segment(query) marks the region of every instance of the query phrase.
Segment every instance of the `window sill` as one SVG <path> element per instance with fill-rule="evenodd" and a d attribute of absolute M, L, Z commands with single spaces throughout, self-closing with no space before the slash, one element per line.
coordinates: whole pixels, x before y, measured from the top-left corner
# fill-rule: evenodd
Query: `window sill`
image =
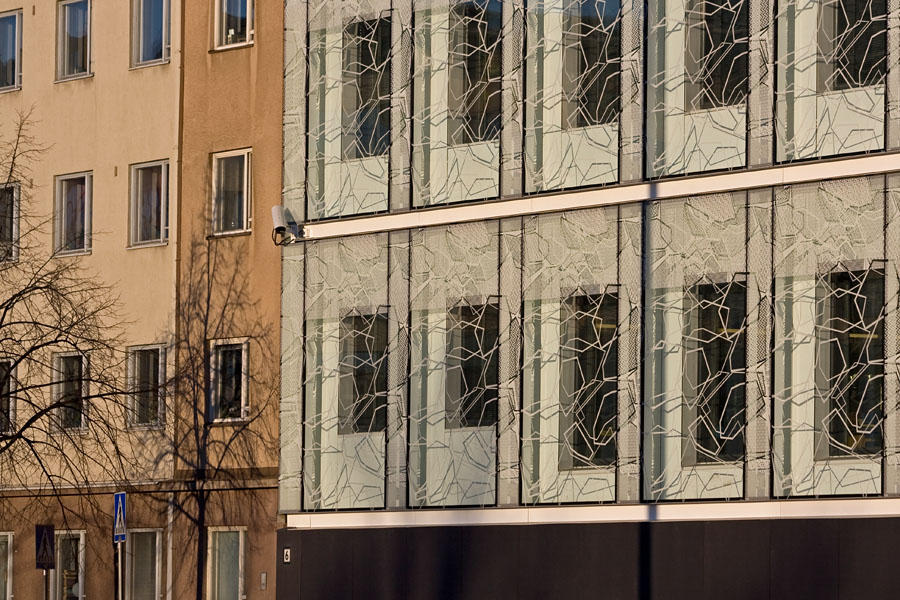
<path fill-rule="evenodd" d="M 52 430 L 52 435 L 70 435 L 83 436 L 88 434 L 89 430 L 87 426 L 83 426 L 79 427 L 58 427 Z"/>
<path fill-rule="evenodd" d="M 223 232 L 213 233 L 207 236 L 207 240 L 235 237 L 247 236 L 251 235 L 252 231 L 251 229 L 243 229 L 245 230 L 240 230 Z"/>
<path fill-rule="evenodd" d="M 168 239 L 164 240 L 133 243 L 126 246 L 126 250 L 135 250 L 147 248 L 152 248 L 163 247 L 168 246 Z"/>
<path fill-rule="evenodd" d="M 53 257 L 56 258 L 64 258 L 84 256 L 90 255 L 93 252 L 90 248 L 82 250 L 60 251 L 54 252 Z"/>
<path fill-rule="evenodd" d="M 94 77 L 94 72 L 89 72 L 87 73 L 77 74 L 63 77 L 59 77 L 53 82 L 56 84 L 72 81 L 84 79 L 89 79 Z"/>
<path fill-rule="evenodd" d="M 157 423 L 139 424 L 132 424 L 127 427 L 127 431 L 132 432 L 164 431 L 164 422 L 158 422 Z"/>
<path fill-rule="evenodd" d="M 14 92 L 21 91 L 22 87 L 20 83 L 19 85 L 11 86 L 3 88 L 0 88 L 0 94 L 12 93 Z"/>
<path fill-rule="evenodd" d="M 212 54 L 247 48 L 251 47 L 255 45 L 255 40 L 251 40 L 251 41 L 232 44 L 224 45 L 217 46 L 209 50 L 209 54 Z"/>
<path fill-rule="evenodd" d="M 207 427 L 224 427 L 247 424 L 251 421 L 248 417 L 234 417 L 232 418 L 217 418 L 212 421 L 207 423 Z"/>
<path fill-rule="evenodd" d="M 169 57 L 164 59 L 149 61 L 142 63 L 138 63 L 131 66 L 128 70 L 131 71 L 138 71 L 150 68 L 155 67 L 166 65 L 172 61 Z"/>

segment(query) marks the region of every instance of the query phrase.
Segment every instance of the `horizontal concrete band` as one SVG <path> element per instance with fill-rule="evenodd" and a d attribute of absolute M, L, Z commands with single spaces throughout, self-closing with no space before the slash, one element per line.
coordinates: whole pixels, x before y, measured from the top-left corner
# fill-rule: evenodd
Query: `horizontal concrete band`
<path fill-rule="evenodd" d="M 305 239 L 318 239 L 444 225 L 455 223 L 486 220 L 642 201 L 702 195 L 746 189 L 762 188 L 900 171 L 900 153 L 862 156 L 731 172 L 585 190 L 545 194 L 513 199 L 437 207 L 392 214 L 384 214 L 304 224 L 303 231 Z"/>
<path fill-rule="evenodd" d="M 544 524 L 731 520 L 900 517 L 900 498 L 859 498 L 855 499 L 830 499 L 739 502 L 699 502 L 671 504 L 561 506 L 505 508 L 347 512 L 287 514 L 287 527 L 294 529 L 372 528 Z"/>

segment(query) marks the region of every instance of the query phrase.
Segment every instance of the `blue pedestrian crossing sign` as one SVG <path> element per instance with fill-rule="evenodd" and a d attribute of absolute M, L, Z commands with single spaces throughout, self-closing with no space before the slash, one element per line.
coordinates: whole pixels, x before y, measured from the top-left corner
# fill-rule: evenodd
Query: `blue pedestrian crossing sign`
<path fill-rule="evenodd" d="M 113 543 L 125 542 L 127 534 L 126 523 L 126 492 L 119 492 L 114 494 L 114 510 Z"/>
<path fill-rule="evenodd" d="M 53 525 L 43 525 L 37 524 L 35 530 L 36 568 L 46 570 L 55 569 L 55 531 Z"/>

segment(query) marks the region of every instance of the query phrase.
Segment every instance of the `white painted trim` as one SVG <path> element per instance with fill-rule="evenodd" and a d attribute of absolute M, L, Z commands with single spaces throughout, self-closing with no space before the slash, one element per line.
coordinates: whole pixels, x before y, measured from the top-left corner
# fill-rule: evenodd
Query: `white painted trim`
<path fill-rule="evenodd" d="M 900 516 L 900 498 L 858 498 L 854 499 L 831 499 L 766 501 L 718 502 L 624 505 L 560 506 L 504 508 L 347 512 L 288 514 L 287 527 L 291 529 L 322 529 L 502 525 L 557 524 L 619 522 L 748 520 L 774 519 L 829 518 L 868 518 Z"/>
<path fill-rule="evenodd" d="M 802 183 L 891 172 L 900 170 L 900 155 L 883 153 L 850 158 L 818 161 L 756 169 L 606 187 L 595 189 L 544 194 L 520 198 L 415 210 L 402 213 L 388 214 L 303 224 L 304 239 L 318 239 L 494 219 L 626 203 L 654 199 L 665 199 Z"/>

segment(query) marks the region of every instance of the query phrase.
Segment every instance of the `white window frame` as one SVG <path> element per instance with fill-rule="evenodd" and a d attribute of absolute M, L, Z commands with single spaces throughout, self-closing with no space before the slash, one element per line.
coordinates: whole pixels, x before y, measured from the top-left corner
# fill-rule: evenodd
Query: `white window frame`
<path fill-rule="evenodd" d="M 219 152 L 212 155 L 212 227 L 213 235 L 218 236 L 238 235 L 250 232 L 252 228 L 252 148 L 244 148 L 236 150 Z M 240 229 L 221 231 L 217 230 L 218 216 L 218 179 L 220 160 L 236 156 L 244 156 L 244 226 Z"/>
<path fill-rule="evenodd" d="M 53 365 L 53 382 L 51 387 L 53 404 L 60 402 L 63 391 L 61 379 L 62 375 L 61 360 L 70 357 L 80 357 L 82 364 L 82 404 L 81 425 L 78 427 L 62 427 L 60 416 L 62 410 L 62 406 L 58 406 L 54 411 L 56 413 L 57 421 L 56 430 L 60 432 L 75 432 L 88 430 L 88 409 L 87 398 L 89 394 L 89 369 L 90 365 L 89 358 L 86 354 L 78 352 L 60 352 L 53 354 L 52 359 Z"/>
<path fill-rule="evenodd" d="M 125 596 L 126 600 L 131 600 L 133 591 L 132 588 L 134 556 L 131 539 L 133 533 L 154 533 L 156 544 L 156 565 L 155 572 L 156 576 L 154 598 L 159 598 L 161 589 L 162 554 L 162 529 L 158 528 L 129 528 L 126 533 L 126 553 Z"/>
<path fill-rule="evenodd" d="M 253 45 L 255 40 L 255 4 L 254 0 L 246 0 L 247 4 L 247 39 L 246 41 L 229 44 L 225 42 L 223 27 L 223 16 L 224 0 L 212 0 L 215 4 L 214 15 L 214 49 L 217 50 L 239 48 Z"/>
<path fill-rule="evenodd" d="M 55 184 L 54 238 L 54 256 L 90 254 L 92 247 L 92 170 L 57 176 Z M 85 217 L 84 232 L 85 240 L 83 249 L 63 250 L 63 227 L 64 219 L 63 211 L 64 207 L 62 189 L 63 182 L 84 177 L 85 181 Z"/>
<path fill-rule="evenodd" d="M 15 550 L 14 546 L 15 536 L 13 531 L 2 531 L 0 534 L 0 538 L 5 537 L 7 540 L 8 546 L 7 569 L 6 598 L 13 600 L 13 576 L 14 558 Z"/>
<path fill-rule="evenodd" d="M 245 576 L 245 552 L 246 546 L 247 528 L 243 526 L 218 526 L 207 528 L 207 560 L 206 579 L 209 600 L 218 600 L 215 595 L 215 590 L 213 586 L 215 581 L 214 570 L 216 567 L 215 557 L 213 552 L 214 546 L 214 537 L 217 532 L 239 532 L 239 542 L 238 575 L 239 581 L 238 598 L 244 598 Z"/>
<path fill-rule="evenodd" d="M 84 590 L 85 586 L 85 564 L 86 534 L 86 530 L 61 530 L 55 532 L 55 554 L 54 558 L 57 568 L 51 570 L 50 580 L 51 596 L 52 600 L 58 600 L 60 594 L 58 579 L 60 542 L 60 538 L 70 536 L 79 536 L 79 554 L 78 558 L 79 568 L 79 600 L 84 600 L 85 596 Z"/>
<path fill-rule="evenodd" d="M 146 0 L 132 0 L 132 47 L 131 68 L 139 68 L 160 65 L 170 62 L 171 50 L 171 0 L 163 0 L 163 20 L 162 24 L 163 46 L 161 58 L 144 61 L 141 60 L 143 41 L 142 32 L 143 4 Z"/>
<path fill-rule="evenodd" d="M 92 0 L 86 0 L 88 13 L 87 36 L 86 68 L 84 72 L 69 74 L 64 74 L 65 64 L 65 7 L 71 4 L 80 2 L 83 0 L 58 0 L 57 5 L 57 57 L 56 80 L 58 82 L 88 77 L 93 76 L 92 67 Z"/>
<path fill-rule="evenodd" d="M 0 363 L 6 362 L 10 364 L 10 394 L 9 419 L 9 429 L 4 431 L 0 426 L 0 433 L 13 431 L 15 429 L 16 417 L 16 396 L 17 382 L 15 361 L 9 359 L 0 360 Z M 4 534 L 0 531 L 0 535 Z"/>
<path fill-rule="evenodd" d="M 17 45 L 15 49 L 16 71 L 13 85 L 4 87 L 0 87 L 0 93 L 10 92 L 20 90 L 22 86 L 22 52 L 23 44 L 22 40 L 23 28 L 23 13 L 22 9 L 16 9 L 14 10 L 0 12 L 0 18 L 12 16 L 16 17 L 16 24 L 15 28 Z"/>
<path fill-rule="evenodd" d="M 225 338 L 211 341 L 210 364 L 211 371 L 210 375 L 211 393 L 210 412 L 216 415 L 208 421 L 214 423 L 222 423 L 246 421 L 249 417 L 250 408 L 249 401 L 249 338 Z M 242 348 L 241 415 L 238 417 L 220 417 L 219 378 L 220 369 L 218 348 L 229 345 L 238 345 L 239 343 Z"/>
<path fill-rule="evenodd" d="M 131 185 L 129 247 L 143 247 L 167 244 L 169 239 L 169 161 L 166 159 L 130 165 L 130 172 Z M 140 169 L 156 167 L 162 167 L 162 183 L 161 187 L 163 196 L 160 200 L 161 204 L 161 238 L 141 241 L 136 239 L 139 229 L 140 215 L 138 181 L 137 173 Z"/>
<path fill-rule="evenodd" d="M 5 262 L 17 262 L 19 254 L 20 219 L 21 185 L 17 182 L 11 182 L 7 185 L 0 186 L 3 189 L 13 188 L 13 220 L 12 245 L 9 256 L 5 259 L 0 255 L 0 263 Z"/>
<path fill-rule="evenodd" d="M 135 394 L 129 394 L 128 409 L 128 427 L 134 429 L 154 429 L 162 427 L 165 422 L 165 396 L 164 383 L 166 379 L 166 346 L 162 344 L 153 344 L 149 345 L 134 346 L 127 348 L 127 371 L 128 390 L 136 390 L 137 380 L 136 355 L 140 350 L 159 350 L 159 365 L 158 398 L 159 402 L 157 418 L 155 422 L 145 423 L 137 423 L 136 418 L 137 410 L 136 406 L 137 398 Z"/>

